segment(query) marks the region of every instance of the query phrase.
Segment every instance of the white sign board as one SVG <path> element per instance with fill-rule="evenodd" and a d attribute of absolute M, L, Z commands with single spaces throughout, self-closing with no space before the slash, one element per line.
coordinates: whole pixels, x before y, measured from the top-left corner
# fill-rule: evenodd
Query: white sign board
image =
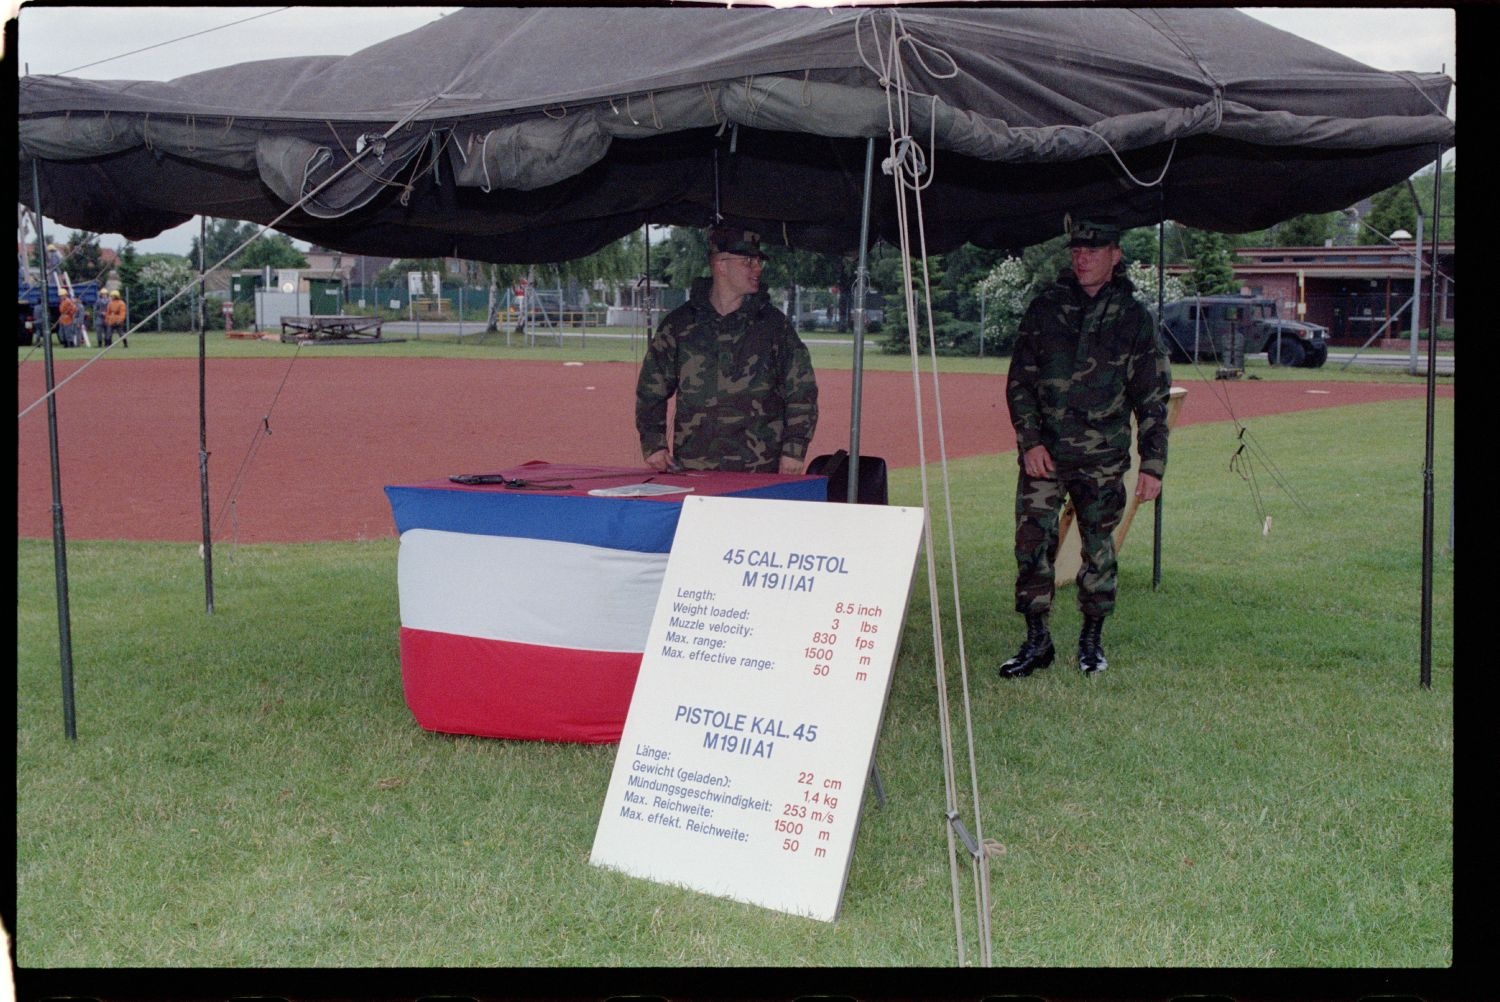
<path fill-rule="evenodd" d="M 408 285 L 408 292 L 410 296 L 422 296 L 426 295 L 441 296 L 441 280 L 440 275 L 436 273 L 416 271 L 409 271 L 407 275 Z"/>
<path fill-rule="evenodd" d="M 593 847 L 591 862 L 633 875 L 829 922 L 837 916 L 900 637 L 924 520 L 921 508 L 692 496 L 685 499 Z"/>

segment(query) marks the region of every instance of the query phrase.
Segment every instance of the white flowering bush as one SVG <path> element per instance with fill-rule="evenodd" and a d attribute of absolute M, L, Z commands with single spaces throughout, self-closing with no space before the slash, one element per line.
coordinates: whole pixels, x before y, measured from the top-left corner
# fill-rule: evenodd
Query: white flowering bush
<path fill-rule="evenodd" d="M 1009 350 L 1014 344 L 1019 323 L 1031 298 L 1032 274 L 1019 257 L 1009 257 L 993 268 L 975 287 L 975 294 L 983 299 L 983 338 L 987 350 Z"/>
<path fill-rule="evenodd" d="M 1157 282 L 1158 270 L 1155 266 L 1132 261 L 1127 268 L 1127 276 L 1135 287 L 1135 298 L 1154 313 L 1158 300 Z M 1179 277 L 1170 275 L 1165 278 L 1163 290 L 1163 302 L 1170 302 L 1183 298 L 1189 294 L 1185 285 Z"/>
<path fill-rule="evenodd" d="M 140 270 L 139 284 L 143 287 L 162 290 L 163 298 L 168 298 L 196 279 L 196 274 L 184 258 L 159 258 L 144 264 Z"/>
<path fill-rule="evenodd" d="M 156 311 L 158 302 L 165 305 L 160 318 L 160 327 L 165 330 L 182 331 L 193 329 L 192 306 L 194 299 L 190 293 L 167 305 L 169 300 L 184 288 L 196 282 L 197 274 L 185 259 L 164 257 L 149 261 L 140 268 L 138 281 L 132 291 L 129 323 L 133 325 Z M 148 329 L 157 329 L 158 323 L 152 319 L 146 325 Z"/>

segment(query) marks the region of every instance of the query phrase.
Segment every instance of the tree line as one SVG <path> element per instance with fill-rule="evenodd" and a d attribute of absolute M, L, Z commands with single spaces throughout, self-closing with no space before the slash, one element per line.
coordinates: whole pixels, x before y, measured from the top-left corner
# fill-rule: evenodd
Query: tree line
<path fill-rule="evenodd" d="M 1232 261 L 1236 248 L 1251 246 L 1310 246 L 1383 243 L 1394 233 L 1416 234 L 1419 204 L 1428 241 L 1435 221 L 1442 240 L 1453 240 L 1456 170 L 1448 166 L 1443 173 L 1443 216 L 1433 220 L 1433 175 L 1430 170 L 1374 195 L 1366 208 L 1299 216 L 1263 230 L 1238 235 L 1205 231 L 1172 223 L 1126 231 L 1120 244 L 1135 283 L 1155 302 L 1158 260 L 1189 267 L 1166 298 L 1236 292 Z M 1062 235 L 1014 254 L 967 245 L 927 259 L 931 288 L 931 319 L 940 351 L 962 355 L 1008 351 L 1023 305 L 1069 265 Z M 288 236 L 245 222 L 215 218 L 206 222 L 202 244 L 195 236 L 189 255 L 142 254 L 126 242 L 113 269 L 116 285 L 133 305 L 133 318 L 195 280 L 200 260 L 209 268 L 221 262 L 228 270 L 307 267 L 307 259 Z M 373 275 L 373 285 L 406 285 L 408 273 L 416 272 L 440 282 L 488 289 L 489 330 L 497 330 L 505 291 L 524 280 L 540 288 L 634 281 L 648 272 L 644 233 L 634 232 L 581 259 L 524 265 L 462 262 L 456 275 L 443 259 L 400 259 Z M 856 258 L 768 245 L 763 281 L 796 302 L 796 289 L 836 290 L 832 325 L 843 332 L 852 329 Z M 649 272 L 651 280 L 685 291 L 707 268 L 707 243 L 702 229 L 674 227 L 650 243 Z M 885 298 L 886 348 L 906 351 L 906 309 L 900 251 L 882 243 L 867 256 L 870 289 Z M 75 280 L 108 277 L 96 236 L 76 230 L 69 237 L 69 273 Z M 176 330 L 193 329 L 192 300 L 185 296 L 163 312 L 162 327 Z M 917 303 L 925 321 L 928 304 Z"/>

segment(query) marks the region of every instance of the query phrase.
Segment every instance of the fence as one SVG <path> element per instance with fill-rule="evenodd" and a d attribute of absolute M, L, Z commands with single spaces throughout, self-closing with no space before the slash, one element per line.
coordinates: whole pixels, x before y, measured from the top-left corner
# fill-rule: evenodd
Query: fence
<path fill-rule="evenodd" d="M 486 286 L 445 286 L 438 295 L 411 294 L 405 286 L 355 285 L 348 286 L 348 300 L 343 312 L 362 314 L 379 314 L 393 320 L 409 319 L 451 322 L 486 323 L 489 315 L 490 289 Z M 559 290 L 537 290 L 530 296 L 532 303 L 518 302 L 513 290 L 507 288 L 497 293 L 498 323 L 513 325 L 520 323 L 520 307 L 525 309 L 529 324 L 547 327 L 605 326 L 609 309 L 603 304 L 564 301 Z"/>
<path fill-rule="evenodd" d="M 282 314 L 343 314 L 378 316 L 391 321 L 409 320 L 484 325 L 488 322 L 489 294 L 488 286 L 445 286 L 439 295 L 412 294 L 405 285 L 352 284 L 340 289 L 333 282 L 329 291 L 286 293 L 256 289 L 252 301 L 242 301 L 229 291 L 211 292 L 206 296 L 206 321 L 212 330 L 222 323 L 221 303 L 234 302 L 233 326 L 240 328 L 274 329 Z M 567 302 L 558 289 L 533 290 L 529 304 L 519 302 L 510 288 L 498 292 L 498 325 L 513 328 L 520 326 L 524 308 L 527 330 L 557 330 L 642 326 L 647 310 L 636 307 L 615 307 L 599 302 Z M 839 325 L 838 296 L 830 291 L 803 287 L 793 295 L 786 289 L 773 290 L 774 301 L 804 331 L 836 329 Z M 191 329 L 198 306 L 195 288 L 146 324 L 148 330 L 183 331 Z M 172 296 L 173 290 L 146 289 L 124 290 L 132 324 L 151 313 Z M 657 304 L 649 311 L 654 323 L 687 300 L 686 290 L 658 287 L 652 291 Z M 873 330 L 879 326 L 882 311 L 873 295 L 867 316 Z M 262 307 L 261 298 L 276 299 L 275 306 Z"/>

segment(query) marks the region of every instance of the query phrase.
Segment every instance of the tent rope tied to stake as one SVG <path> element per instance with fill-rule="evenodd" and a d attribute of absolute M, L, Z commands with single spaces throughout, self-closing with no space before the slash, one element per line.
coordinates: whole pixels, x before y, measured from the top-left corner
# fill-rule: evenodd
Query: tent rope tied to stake
<path fill-rule="evenodd" d="M 1249 426 L 1241 421 L 1232 404 L 1228 381 L 1210 377 L 1205 368 L 1198 363 L 1196 347 L 1189 361 L 1197 380 L 1205 385 L 1215 400 L 1219 402 L 1235 430 L 1235 438 L 1238 444 L 1229 461 L 1229 471 L 1238 474 L 1246 483 L 1257 514 L 1258 524 L 1263 528 L 1269 524 L 1262 493 L 1255 478 L 1254 464 L 1264 466 L 1273 483 L 1283 491 L 1304 515 L 1311 510 L 1297 495 L 1288 479 L 1271 458 L 1269 453 L 1250 432 Z M 1229 361 L 1220 357 L 1218 344 L 1210 335 L 1206 341 L 1210 356 L 1218 369 Z M 1202 319 L 1201 298 L 1194 294 L 1194 320 L 1201 330 Z M 1172 337 L 1163 317 L 1157 320 L 1159 337 Z M 1158 271 L 1158 283 L 1164 282 L 1164 276 Z"/>
<path fill-rule="evenodd" d="M 992 964 L 988 859 L 1004 855 L 1004 846 L 983 836 L 951 497 L 944 433 L 923 211 L 922 192 L 933 185 L 936 175 L 938 97 L 919 94 L 908 84 L 906 58 L 935 80 L 957 75 L 957 62 L 946 52 L 907 33 L 900 13 L 881 11 L 889 23 L 889 36 L 883 40 L 874 11 L 862 14 L 855 24 L 860 57 L 885 88 L 891 148 L 881 168 L 894 179 L 913 378 L 923 505 L 929 516 L 925 526 L 928 577 L 947 807 L 945 813 L 949 850 L 958 962 L 965 964 L 965 934 L 959 895 L 957 838 L 969 854 L 977 907 L 981 965 Z M 963 824 L 957 809 L 953 740 L 932 529 L 918 356 L 916 285 L 913 274 L 913 257 L 921 258 L 921 288 L 926 314 L 928 350 L 942 474 L 960 688 L 964 713 L 974 819 L 973 833 Z M 1163 185 L 1178 147 L 1173 137 L 1158 175 L 1150 181 L 1137 176 L 1108 137 L 1092 127 L 1064 125 L 1098 139 L 1128 182 L 1143 189 Z M 924 96 L 932 101 L 928 116 L 930 132 L 926 148 L 913 136 L 911 101 Z M 1223 121 L 1223 89 L 1204 72 L 1212 91 L 1212 125 L 1216 129 Z M 908 203 L 915 207 L 918 250 L 913 254 Z M 867 18 L 876 59 L 867 54 L 861 32 Z M 942 56 L 950 68 L 943 72 L 935 71 L 930 56 Z"/>
<path fill-rule="evenodd" d="M 226 514 L 233 512 L 237 523 L 237 502 L 239 493 L 252 460 L 265 440 L 271 436 L 272 432 L 270 421 L 271 414 L 289 378 L 293 366 L 299 358 L 303 342 L 299 340 L 290 360 L 266 410 L 259 423 L 234 478 L 215 526 L 216 530 L 221 527 Z"/>
<path fill-rule="evenodd" d="M 924 535 L 945 791 L 944 827 L 948 845 L 958 965 L 966 964 L 965 934 L 959 886 L 958 839 L 966 847 L 974 886 L 981 965 L 991 966 L 990 903 L 987 841 L 982 837 L 972 721 L 963 633 L 951 493 L 943 431 L 926 245 L 921 212 L 921 195 L 934 176 L 932 165 L 919 144 L 911 137 L 909 104 L 911 97 L 900 56 L 903 42 L 909 42 L 899 15 L 890 14 L 891 36 L 889 48 L 882 48 L 875 36 L 882 63 L 870 67 L 886 85 L 887 111 L 891 153 L 881 166 L 895 184 L 913 387 L 923 507 L 925 512 Z M 942 618 L 933 535 L 932 505 L 927 471 L 926 436 L 923 414 L 910 222 L 907 213 L 908 191 L 918 211 L 916 230 L 920 245 L 923 294 L 928 305 L 927 318 L 938 441 L 940 450 L 961 690 L 963 702 L 974 825 L 973 835 L 959 818 L 952 726 L 942 634 Z M 910 48 L 924 69 L 932 72 L 914 45 Z"/>

